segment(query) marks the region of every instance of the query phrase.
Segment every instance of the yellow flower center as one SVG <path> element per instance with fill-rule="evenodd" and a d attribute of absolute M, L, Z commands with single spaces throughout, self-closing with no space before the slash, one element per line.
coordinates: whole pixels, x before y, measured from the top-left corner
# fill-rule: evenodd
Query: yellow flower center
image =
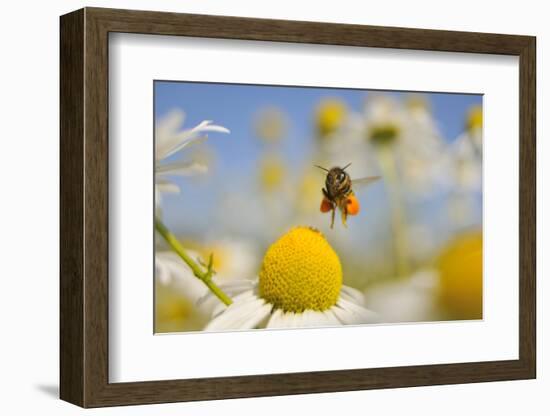
<path fill-rule="evenodd" d="M 482 300 L 483 278 L 482 266 L 483 258 L 483 244 L 481 232 L 471 232 L 458 237 L 448 246 L 439 257 L 437 264 L 440 274 L 440 300 L 453 319 L 482 319 Z"/>
<path fill-rule="evenodd" d="M 337 303 L 342 283 L 342 270 L 339 257 L 319 231 L 306 227 L 297 227 L 291 230 L 270 246 L 264 257 L 259 276 L 259 284 L 260 296 L 276 307 L 285 311 L 300 312 L 307 310 L 323 311 Z"/>
<path fill-rule="evenodd" d="M 424 96 L 415 94 L 416 95 L 409 96 L 409 97 L 406 101 L 406 105 L 409 110 L 414 111 L 429 111 L 429 103 Z"/>
<path fill-rule="evenodd" d="M 260 168 L 260 182 L 262 186 L 265 191 L 273 191 L 280 187 L 283 183 L 285 175 L 285 167 L 282 161 L 277 157 L 273 156 L 269 157 L 262 161 Z"/>
<path fill-rule="evenodd" d="M 327 99 L 320 104 L 317 110 L 317 128 L 320 136 L 325 137 L 333 133 L 341 127 L 346 117 L 347 110 L 345 105 L 342 101 L 335 99 Z"/>
<path fill-rule="evenodd" d="M 398 125 L 390 122 L 374 125 L 369 129 L 369 133 L 368 135 L 370 140 L 377 145 L 383 145 L 392 143 L 400 134 L 400 130 Z"/>
<path fill-rule="evenodd" d="M 287 122 L 285 114 L 277 108 L 273 107 L 274 108 L 267 108 L 261 111 L 256 120 L 255 127 L 256 133 L 258 137 L 268 143 L 276 143 L 286 135 L 287 127 Z"/>
<path fill-rule="evenodd" d="M 466 126 L 467 130 L 471 132 L 478 129 L 481 129 L 483 124 L 483 112 L 481 106 L 474 106 L 469 110 L 466 121 Z"/>

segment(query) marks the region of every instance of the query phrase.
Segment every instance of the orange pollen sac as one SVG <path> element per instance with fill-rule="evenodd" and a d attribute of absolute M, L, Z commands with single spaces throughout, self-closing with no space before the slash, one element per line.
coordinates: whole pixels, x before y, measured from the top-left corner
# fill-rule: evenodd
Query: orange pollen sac
<path fill-rule="evenodd" d="M 347 213 L 350 215 L 356 215 L 358 214 L 360 209 L 360 205 L 356 197 L 353 194 L 348 197 L 347 202 Z"/>
<path fill-rule="evenodd" d="M 331 211 L 333 209 L 333 205 L 327 198 L 323 198 L 322 203 L 321 201 L 320 211 L 324 213 Z"/>

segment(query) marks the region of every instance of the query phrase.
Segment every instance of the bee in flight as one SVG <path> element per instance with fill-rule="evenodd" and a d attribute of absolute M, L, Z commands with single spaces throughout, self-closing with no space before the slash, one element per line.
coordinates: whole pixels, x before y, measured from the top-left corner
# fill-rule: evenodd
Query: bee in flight
<path fill-rule="evenodd" d="M 331 223 L 330 228 L 333 229 L 336 207 L 340 210 L 341 214 L 342 224 L 347 228 L 347 215 L 357 215 L 360 210 L 360 205 L 352 189 L 352 185 L 356 187 L 369 184 L 379 179 L 379 176 L 366 177 L 359 179 L 351 179 L 348 173 L 345 171 L 352 163 L 348 163 L 344 168 L 334 167 L 329 170 L 323 167 L 314 165 L 327 173 L 325 183 L 325 188 L 322 189 L 323 197 L 320 208 L 321 212 L 325 213 L 331 211 Z"/>

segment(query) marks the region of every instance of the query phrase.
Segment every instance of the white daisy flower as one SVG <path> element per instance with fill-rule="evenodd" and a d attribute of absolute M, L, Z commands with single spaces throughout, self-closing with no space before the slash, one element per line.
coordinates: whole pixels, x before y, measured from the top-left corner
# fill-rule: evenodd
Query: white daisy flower
<path fill-rule="evenodd" d="M 450 199 L 449 212 L 453 220 L 458 227 L 469 227 L 480 222 L 480 202 L 482 187 L 482 124 L 483 120 L 482 109 L 480 106 L 474 106 L 469 112 L 466 121 L 466 129 L 449 147 L 449 154 L 451 155 L 453 163 L 453 175 L 449 176 L 454 179 L 453 186 L 453 192 Z"/>
<path fill-rule="evenodd" d="M 397 165 L 396 168 L 400 178 L 407 190 L 417 196 L 428 196 L 438 189 L 446 188 L 449 184 L 448 180 L 450 165 L 445 150 L 445 144 L 433 118 L 427 102 L 419 96 L 410 99 L 404 104 L 387 96 L 375 95 L 368 100 L 365 110 L 364 130 L 370 144 L 377 148 L 391 147 Z"/>
<path fill-rule="evenodd" d="M 186 297 L 190 301 L 203 309 L 211 311 L 213 306 L 219 303 L 218 298 L 213 297 L 211 302 L 207 302 L 207 308 L 202 307 L 206 302 L 198 302 L 210 292 L 203 282 L 195 276 L 191 268 L 173 251 L 157 251 L 155 258 L 155 275 L 158 282 L 163 286 L 170 287 Z M 257 265 L 254 247 L 244 240 L 231 240 L 227 239 L 214 242 L 206 247 L 203 253 L 206 251 L 212 255 L 214 260 L 213 267 L 216 272 L 212 278 L 217 285 L 239 280 L 243 275 L 251 275 L 257 269 Z M 205 264 L 204 257 L 195 250 L 186 249 L 187 254 L 196 264 Z"/>
<path fill-rule="evenodd" d="M 204 295 L 206 291 L 203 284 L 194 276 L 192 271 L 174 251 L 157 251 L 155 258 L 155 274 L 159 282 L 164 285 L 170 285 L 177 282 L 181 282 L 190 289 L 190 293 L 194 293 L 197 299 Z M 200 255 L 192 250 L 186 250 L 187 253 L 191 258 L 197 262 L 200 260 Z M 195 284 L 187 283 L 192 280 Z M 192 290 L 194 286 L 197 290 Z"/>
<path fill-rule="evenodd" d="M 203 282 L 197 278 L 189 267 L 175 252 L 169 251 L 158 251 L 155 255 L 155 276 L 158 282 L 163 286 L 170 287 L 193 304 L 198 306 L 203 312 L 208 313 L 212 312 L 213 307 L 218 303 L 215 297 L 207 302 L 199 302 L 199 300 L 209 293 L 209 289 L 205 286 Z M 198 263 L 200 259 L 200 255 L 192 250 L 187 250 L 187 254 Z"/>
<path fill-rule="evenodd" d="M 197 302 L 209 292 L 208 288 L 193 273 L 189 267 L 176 253 L 169 251 L 158 251 L 155 255 L 155 276 L 156 280 L 155 291 L 155 331 L 160 333 L 199 330 L 208 322 L 214 308 L 220 302 L 217 298 L 213 297 L 206 302 Z M 196 261 L 199 257 L 198 253 L 188 250 L 188 255 Z"/>
<path fill-rule="evenodd" d="M 363 296 L 359 291 L 342 285 L 342 268 L 337 255 L 319 231 L 305 227 L 296 227 L 276 241 L 267 251 L 257 281 L 239 280 L 222 286 L 223 290 L 234 300 L 230 306 L 219 305 L 214 309 L 213 318 L 204 329 L 207 331 L 236 330 L 258 328 L 297 328 L 354 324 L 364 324 L 377 322 L 377 315 L 363 306 Z"/>
<path fill-rule="evenodd" d="M 213 267 L 216 273 L 214 277 L 217 282 L 224 283 L 242 279 L 242 276 L 253 276 L 258 267 L 258 255 L 256 247 L 250 242 L 244 239 L 232 238 L 224 238 L 213 242 L 206 245 L 205 250 L 209 253 L 213 255 Z"/>
<path fill-rule="evenodd" d="M 155 131 L 156 146 L 155 155 L 155 190 L 158 203 L 160 192 L 178 193 L 180 188 L 166 177 L 171 176 L 189 176 L 206 172 L 207 166 L 200 163 L 181 160 L 170 163 L 164 162 L 167 158 L 179 152 L 191 143 L 198 142 L 205 140 L 208 132 L 231 133 L 227 128 L 213 124 L 208 120 L 203 121 L 196 126 L 190 129 L 181 129 L 185 119 L 185 112 L 178 110 L 174 110 L 158 122 Z"/>
<path fill-rule="evenodd" d="M 455 190 L 469 192 L 477 192 L 481 190 L 482 165 L 481 160 L 481 155 L 468 132 L 459 136 L 451 146 L 450 150 L 454 158 L 455 170 Z"/>
<path fill-rule="evenodd" d="M 454 159 L 455 165 L 455 174 L 456 182 L 455 186 L 461 191 L 470 192 L 477 192 L 481 191 L 482 174 L 482 127 L 483 119 L 482 108 L 479 106 L 473 106 L 467 115 L 465 132 L 456 139 L 451 146 L 451 153 Z"/>

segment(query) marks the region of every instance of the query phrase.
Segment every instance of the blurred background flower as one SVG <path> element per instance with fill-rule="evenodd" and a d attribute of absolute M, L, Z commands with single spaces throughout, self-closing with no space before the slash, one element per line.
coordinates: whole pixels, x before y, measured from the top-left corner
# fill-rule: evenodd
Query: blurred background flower
<path fill-rule="evenodd" d="M 454 141 L 450 146 L 450 153 L 452 157 L 452 168 L 451 175 L 454 185 L 452 194 L 449 199 L 449 209 L 451 220 L 459 229 L 474 226 L 480 222 L 481 208 L 482 176 L 482 131 L 483 123 L 482 106 L 475 105 L 469 109 L 464 118 L 464 131 Z"/>
<path fill-rule="evenodd" d="M 316 110 L 316 128 L 318 137 L 323 140 L 327 140 L 341 128 L 346 120 L 348 111 L 345 102 L 338 98 L 326 98 L 321 100 Z"/>
<path fill-rule="evenodd" d="M 439 300 L 448 319 L 482 319 L 482 260 L 482 236 L 480 231 L 472 231 L 458 236 L 447 246 L 437 260 L 437 267 L 440 274 Z"/>
<path fill-rule="evenodd" d="M 286 114 L 280 109 L 276 107 L 266 107 L 261 109 L 255 117 L 254 124 L 256 135 L 261 139 L 268 144 L 275 144 L 286 136 L 288 128 L 288 120 Z"/>
<path fill-rule="evenodd" d="M 281 157 L 274 154 L 269 154 L 260 161 L 259 172 L 259 184 L 263 192 L 270 193 L 281 189 L 284 183 L 287 170 Z"/>
<path fill-rule="evenodd" d="M 155 332 L 177 332 L 185 330 L 194 330 L 201 329 L 208 322 L 209 316 L 214 306 L 218 303 L 216 299 L 212 299 L 207 303 L 198 304 L 198 301 L 208 293 L 208 289 L 193 273 L 177 254 L 172 251 L 156 249 L 155 258 Z M 201 258 L 199 254 L 193 251 L 187 253 L 197 261 Z"/>
<path fill-rule="evenodd" d="M 205 132 L 231 131 L 231 140 L 218 139 L 196 146 L 184 145 L 186 158 L 180 158 L 180 149 L 159 162 L 158 180 L 170 180 L 168 190 L 183 189 L 182 196 L 162 198 L 162 220 L 190 250 L 204 261 L 213 252 L 216 283 L 230 286 L 232 295 L 255 290 L 265 253 L 284 231 L 303 224 L 319 229 L 341 260 L 343 285 L 357 288 L 364 296 L 364 308 L 376 311 L 381 322 L 406 322 L 480 318 L 482 283 L 481 257 L 482 201 L 482 96 L 469 94 L 417 93 L 361 90 L 172 82 L 157 82 L 155 86 L 155 117 L 160 123 L 157 133 L 198 143 Z M 157 327 L 181 331 L 203 328 L 212 312 L 225 308 L 220 302 L 197 302 L 203 292 L 196 293 L 185 283 L 191 275 L 180 270 L 176 279 L 157 276 Z M 319 211 L 326 173 L 313 166 L 343 166 L 349 163 L 351 179 L 379 175 L 382 179 L 366 188 L 354 190 L 362 208 L 358 215 L 349 218 L 347 230 L 338 222 L 333 230 L 329 228 L 330 216 Z M 175 158 L 187 174 L 200 172 L 199 166 L 206 166 L 200 180 L 188 175 L 166 175 Z M 183 119 L 195 129 L 182 130 Z M 205 118 L 216 120 L 216 124 L 204 123 Z M 193 131 L 192 141 L 184 131 Z M 160 243 L 158 250 L 167 248 Z"/>

